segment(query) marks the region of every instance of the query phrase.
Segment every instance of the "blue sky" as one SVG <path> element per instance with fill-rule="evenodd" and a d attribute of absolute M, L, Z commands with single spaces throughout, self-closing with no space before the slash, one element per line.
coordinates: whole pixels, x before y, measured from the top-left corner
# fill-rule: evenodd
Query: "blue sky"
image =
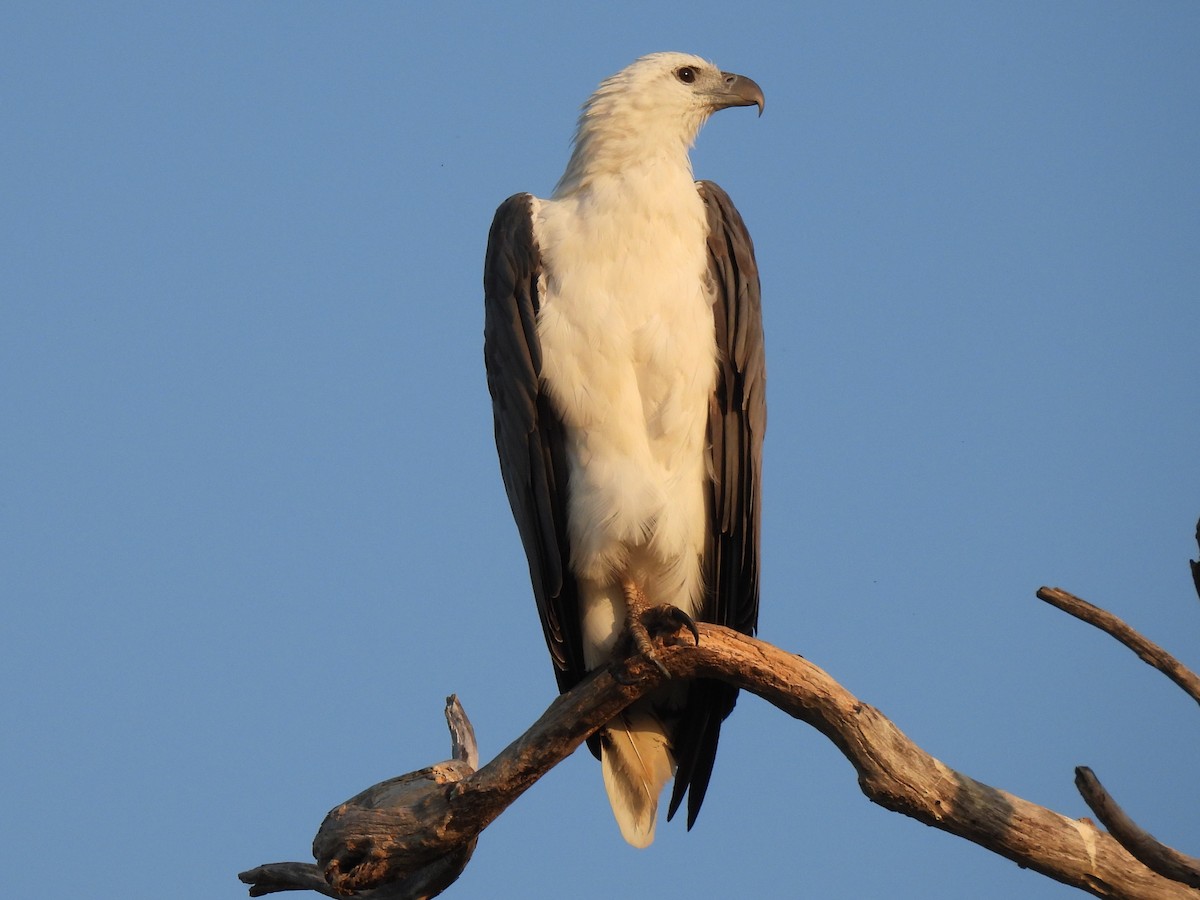
<path fill-rule="evenodd" d="M 1200 503 L 1200 353 L 1200 6 L 1193 3 L 689 3 L 674 4 L 8 3 L 0 14 L 4 260 L 0 268 L 0 554 L 6 879 L 10 896 L 244 897 L 236 872 L 266 861 L 304 858 L 325 811 L 370 783 L 447 757 L 443 697 L 459 693 L 489 759 L 553 699 L 554 684 L 496 463 L 481 355 L 481 263 L 491 212 L 511 192 L 548 193 L 562 171 L 577 109 L 599 80 L 647 51 L 695 51 L 763 85 L 767 112 L 725 111 L 707 126 L 693 155 L 696 172 L 730 191 L 755 237 L 763 281 L 769 378 L 761 637 L 814 660 L 951 767 L 1074 817 L 1087 814 L 1071 783 L 1074 765 L 1091 765 L 1132 815 L 1164 841 L 1200 853 L 1195 704 L 1113 641 L 1035 600 L 1038 585 L 1060 585 L 1114 611 L 1196 668 L 1200 615 L 1187 570 Z M 850 767 L 820 735 L 747 695 L 728 724 L 704 812 L 693 833 L 672 822 L 645 853 L 626 848 L 610 818 L 595 761 L 579 753 L 544 779 L 483 835 L 475 859 L 449 897 L 553 896 L 1067 897 L 1069 889 L 865 801 Z"/>

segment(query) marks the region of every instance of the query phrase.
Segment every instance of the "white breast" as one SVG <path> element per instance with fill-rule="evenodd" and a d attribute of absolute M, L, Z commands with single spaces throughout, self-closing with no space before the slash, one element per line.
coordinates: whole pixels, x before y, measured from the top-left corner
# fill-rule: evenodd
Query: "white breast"
<path fill-rule="evenodd" d="M 704 494 L 706 422 L 716 374 L 712 302 L 706 291 L 706 224 L 702 201 L 689 177 L 684 188 L 651 180 L 632 193 L 624 182 L 619 196 L 604 197 L 603 189 L 535 205 L 535 233 L 543 258 L 542 304 L 538 322 L 545 384 L 566 425 L 570 471 L 568 522 L 573 567 L 582 587 L 585 640 L 589 668 L 606 654 L 624 616 L 619 579 L 633 576 L 653 603 L 671 603 L 697 614 L 703 593 L 700 565 L 707 525 Z"/>

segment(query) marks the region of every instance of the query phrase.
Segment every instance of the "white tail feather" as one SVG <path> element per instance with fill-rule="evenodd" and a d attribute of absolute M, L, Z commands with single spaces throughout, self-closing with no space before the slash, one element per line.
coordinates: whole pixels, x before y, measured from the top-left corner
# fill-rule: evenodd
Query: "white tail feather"
<path fill-rule="evenodd" d="M 653 713 L 638 709 L 635 705 L 606 726 L 601 755 L 603 779 L 613 812 L 625 841 L 638 848 L 647 847 L 654 839 L 658 801 L 663 787 L 674 773 L 675 764 L 663 725 Z"/>

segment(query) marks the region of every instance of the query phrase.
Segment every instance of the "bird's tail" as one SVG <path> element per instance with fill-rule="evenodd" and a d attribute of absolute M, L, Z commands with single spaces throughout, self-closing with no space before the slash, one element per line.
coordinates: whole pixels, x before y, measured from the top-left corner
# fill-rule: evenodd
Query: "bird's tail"
<path fill-rule="evenodd" d="M 648 709 L 640 709 L 636 704 L 606 725 L 601 742 L 601 762 L 604 783 L 613 812 L 625 841 L 638 848 L 647 847 L 654 839 L 658 801 L 662 788 L 674 773 L 675 764 L 666 730 L 660 719 Z"/>

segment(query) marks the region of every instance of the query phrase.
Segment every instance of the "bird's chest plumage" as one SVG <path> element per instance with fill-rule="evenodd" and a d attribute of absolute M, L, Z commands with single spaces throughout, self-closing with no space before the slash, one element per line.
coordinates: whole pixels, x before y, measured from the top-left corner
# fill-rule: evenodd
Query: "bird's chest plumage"
<path fill-rule="evenodd" d="M 698 596 L 699 561 L 705 533 L 706 422 L 716 375 L 714 323 L 707 277 L 706 227 L 702 202 L 689 181 L 687 194 L 675 202 L 602 208 L 573 200 L 543 201 L 535 215 L 535 232 L 544 262 L 538 328 L 543 360 L 542 381 L 566 427 L 570 476 L 568 513 L 573 566 L 581 577 L 603 580 L 622 570 L 642 569 L 644 578 L 662 582 L 661 592 Z"/>

